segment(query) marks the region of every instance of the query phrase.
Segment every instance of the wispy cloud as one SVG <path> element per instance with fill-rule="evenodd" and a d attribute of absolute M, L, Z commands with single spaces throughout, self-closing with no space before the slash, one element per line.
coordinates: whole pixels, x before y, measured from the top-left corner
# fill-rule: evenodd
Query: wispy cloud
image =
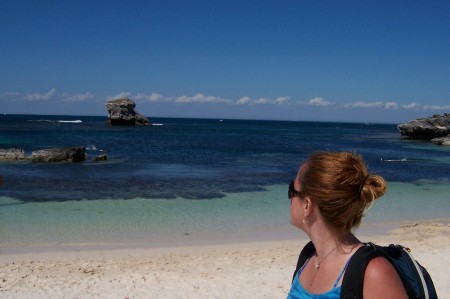
<path fill-rule="evenodd" d="M 259 98 L 255 100 L 254 99 L 253 104 L 268 104 L 272 103 L 272 100 L 268 98 Z"/>
<path fill-rule="evenodd" d="M 327 101 L 320 97 L 316 97 L 314 98 L 313 98 L 308 101 L 308 105 L 315 106 L 323 106 L 321 107 L 333 105 L 336 103 L 334 102 Z"/>
<path fill-rule="evenodd" d="M 398 108 L 398 104 L 395 102 L 385 102 L 384 104 L 384 108 L 389 109 L 396 109 Z"/>
<path fill-rule="evenodd" d="M 29 94 L 25 95 L 24 99 L 30 101 L 47 101 L 53 97 L 56 93 L 56 89 L 51 89 L 51 90 L 44 94 L 37 93 Z"/>
<path fill-rule="evenodd" d="M 52 87 L 52 89 L 45 93 L 31 93 L 27 94 L 15 92 L 7 92 L 0 95 L 0 100 L 6 100 L 16 102 L 34 102 L 36 103 L 41 102 L 45 102 L 49 103 L 54 102 L 79 102 L 90 101 L 96 99 L 96 95 L 88 92 L 83 94 L 78 94 L 58 93 L 56 89 Z"/>
<path fill-rule="evenodd" d="M 407 109 L 412 109 L 420 107 L 420 104 L 418 104 L 414 102 L 411 103 L 402 105 L 401 106 L 402 108 Z"/>
<path fill-rule="evenodd" d="M 245 97 L 242 97 L 238 100 L 237 100 L 236 104 L 240 105 L 244 105 L 249 103 L 250 101 L 251 103 L 251 98 L 247 96 L 243 96 Z"/>
<path fill-rule="evenodd" d="M 16 92 L 6 92 L 2 94 L 0 94 L 0 99 L 11 99 L 13 100 L 17 98 L 20 94 Z"/>
<path fill-rule="evenodd" d="M 315 97 L 305 101 L 294 99 L 288 96 L 281 96 L 274 98 L 265 97 L 253 98 L 249 96 L 243 96 L 237 99 L 229 99 L 202 93 L 198 93 L 191 96 L 187 95 L 177 96 L 166 96 L 159 93 L 140 93 L 134 94 L 125 90 L 112 96 L 101 97 L 89 92 L 76 94 L 60 93 L 54 88 L 44 93 L 30 93 L 6 92 L 0 95 L 0 101 L 7 102 L 32 102 L 37 103 L 42 102 L 49 103 L 68 102 L 66 103 L 89 102 L 100 102 L 108 100 L 127 97 L 139 103 L 152 103 L 163 102 L 168 104 L 173 103 L 180 105 L 201 104 L 209 105 L 212 104 L 235 105 L 244 106 L 269 105 L 292 107 L 296 105 L 309 106 L 326 109 L 331 106 L 334 109 L 344 108 L 349 109 L 383 109 L 390 110 L 403 109 L 407 110 L 416 109 L 440 111 L 446 111 L 450 110 L 450 105 L 425 105 L 414 102 L 406 104 L 400 104 L 394 101 L 358 101 L 347 103 L 339 103 L 334 101 L 326 100 L 321 97 Z"/>
<path fill-rule="evenodd" d="M 437 105 L 426 105 L 422 107 L 426 110 L 450 110 L 450 105 L 445 105 L 441 106 Z"/>
<path fill-rule="evenodd" d="M 193 96 L 181 96 L 175 99 L 176 104 L 177 103 L 229 103 L 233 102 L 231 100 L 213 96 L 207 96 L 201 93 L 199 93 Z"/>
<path fill-rule="evenodd" d="M 263 97 L 255 99 L 250 98 L 249 96 L 245 96 L 232 103 L 239 105 L 269 105 L 271 104 L 284 105 L 288 103 L 290 99 L 290 97 L 284 96 L 277 97 L 276 99 L 272 99 Z"/>
<path fill-rule="evenodd" d="M 69 102 L 83 102 L 94 99 L 95 97 L 95 95 L 90 93 L 86 93 L 84 94 L 76 94 L 72 95 L 68 94 L 63 94 L 62 98 L 62 101 Z"/>
<path fill-rule="evenodd" d="M 137 101 L 150 102 L 155 102 L 162 101 L 165 99 L 161 94 L 157 93 L 152 93 L 149 95 L 147 95 L 143 93 L 139 93 L 134 99 Z"/>
<path fill-rule="evenodd" d="M 387 102 L 380 101 L 372 102 L 367 102 L 357 101 L 357 102 L 345 104 L 344 107 L 347 108 L 375 108 L 394 109 L 398 109 L 399 105 L 395 102 L 391 101 Z"/>
<path fill-rule="evenodd" d="M 366 102 L 358 101 L 354 103 L 345 104 L 344 107 L 349 108 L 372 108 L 383 107 L 385 103 L 381 102 Z"/>
<path fill-rule="evenodd" d="M 287 103 L 290 99 L 290 97 L 282 96 L 284 97 L 278 97 L 277 100 L 276 98 L 274 102 L 277 104 L 282 105 Z"/>

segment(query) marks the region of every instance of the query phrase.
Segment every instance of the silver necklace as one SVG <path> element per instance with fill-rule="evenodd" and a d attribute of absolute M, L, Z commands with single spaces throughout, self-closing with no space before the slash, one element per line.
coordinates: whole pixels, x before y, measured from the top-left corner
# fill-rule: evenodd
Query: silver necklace
<path fill-rule="evenodd" d="M 326 253 L 325 257 L 321 260 L 320 261 L 316 251 L 316 253 L 317 261 L 315 265 L 317 271 L 315 271 L 314 275 L 309 285 L 311 287 L 314 281 L 320 267 L 320 265 L 331 253 L 337 249 L 337 246 L 334 248 L 327 254 Z"/>
<path fill-rule="evenodd" d="M 334 248 L 327 254 L 325 256 L 322 260 L 320 260 L 317 254 L 317 251 L 316 253 L 317 261 L 315 265 L 316 269 L 319 269 L 320 268 L 320 264 L 333 252 L 337 249 L 337 246 Z"/>

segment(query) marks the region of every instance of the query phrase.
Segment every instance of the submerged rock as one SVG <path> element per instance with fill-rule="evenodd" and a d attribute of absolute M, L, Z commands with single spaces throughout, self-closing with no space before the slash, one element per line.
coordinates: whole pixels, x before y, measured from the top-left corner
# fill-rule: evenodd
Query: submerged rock
<path fill-rule="evenodd" d="M 409 139 L 420 140 L 430 140 L 436 138 L 444 137 L 450 134 L 450 113 L 446 113 L 443 115 L 435 115 L 431 117 L 423 118 L 419 118 L 397 126 L 402 136 Z"/>
<path fill-rule="evenodd" d="M 145 117 L 134 110 L 136 106 L 135 102 L 128 98 L 122 98 L 105 102 L 106 108 L 109 114 L 107 122 L 112 125 L 132 126 L 137 125 L 152 125 L 148 118 Z"/>
<path fill-rule="evenodd" d="M 31 157 L 31 162 L 61 162 L 65 161 L 80 162 L 85 160 L 86 155 L 85 151 L 85 147 L 75 147 L 71 148 L 56 148 L 33 151 Z"/>
<path fill-rule="evenodd" d="M 25 152 L 23 149 L 14 148 L 10 148 L 8 149 L 0 149 L 0 161 L 9 161 L 24 160 L 26 159 Z"/>
<path fill-rule="evenodd" d="M 107 156 L 108 155 L 103 154 L 101 155 L 95 156 L 93 159 L 93 161 L 106 161 L 108 159 Z"/>

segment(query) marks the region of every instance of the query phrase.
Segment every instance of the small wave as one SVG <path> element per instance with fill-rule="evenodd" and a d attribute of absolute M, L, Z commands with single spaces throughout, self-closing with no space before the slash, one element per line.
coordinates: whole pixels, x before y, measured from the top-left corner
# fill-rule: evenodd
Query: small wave
<path fill-rule="evenodd" d="M 412 161 L 407 159 L 408 158 L 396 159 L 387 159 L 381 158 L 381 161 L 388 162 L 403 162 Z"/>
<path fill-rule="evenodd" d="M 38 120 L 26 120 L 29 122 L 54 122 L 54 120 L 49 120 L 42 119 Z"/>
<path fill-rule="evenodd" d="M 82 123 L 82 121 L 80 120 L 52 120 L 44 119 L 40 119 L 38 120 L 28 120 L 26 121 L 33 122 L 42 122 L 59 123 Z"/>
<path fill-rule="evenodd" d="M 406 158 L 396 159 L 389 159 L 381 158 L 381 161 L 388 162 L 432 162 L 432 160 L 430 159 L 411 158 L 408 158 L 404 157 Z"/>
<path fill-rule="evenodd" d="M 161 123 L 154 123 L 151 125 L 156 126 L 163 126 L 163 124 Z"/>
<path fill-rule="evenodd" d="M 56 122 L 63 123 L 82 123 L 82 121 L 80 120 L 59 120 Z"/>

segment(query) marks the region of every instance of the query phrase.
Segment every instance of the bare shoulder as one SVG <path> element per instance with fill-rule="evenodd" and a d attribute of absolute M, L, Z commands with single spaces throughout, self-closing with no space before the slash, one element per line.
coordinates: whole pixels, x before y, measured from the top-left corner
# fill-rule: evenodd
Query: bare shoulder
<path fill-rule="evenodd" d="M 392 264 L 388 260 L 383 257 L 378 257 L 371 260 L 368 265 L 365 272 L 363 293 L 364 299 L 378 298 L 399 298 L 408 298 L 400 278 Z"/>

